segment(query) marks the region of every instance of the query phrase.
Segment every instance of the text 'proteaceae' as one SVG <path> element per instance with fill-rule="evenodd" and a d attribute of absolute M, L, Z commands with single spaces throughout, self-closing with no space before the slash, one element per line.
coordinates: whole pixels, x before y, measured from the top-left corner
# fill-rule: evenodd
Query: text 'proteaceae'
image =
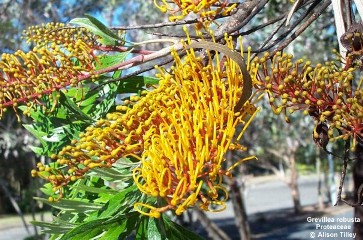
<path fill-rule="evenodd" d="M 239 139 L 252 118 L 256 112 L 256 108 L 247 101 L 238 112 L 234 109 L 241 95 L 244 76 L 236 63 L 227 56 L 222 57 L 218 54 L 213 58 L 208 50 L 206 59 L 196 56 L 195 50 L 191 49 L 186 51 L 186 55 L 182 60 L 177 53 L 173 52 L 175 64 L 169 73 L 160 67 L 157 76 L 160 80 L 159 84 L 156 89 L 146 92 L 140 97 L 132 97 L 131 101 L 126 101 L 124 106 L 118 106 L 118 112 L 108 114 L 106 119 L 99 120 L 97 124 L 91 127 L 69 146 L 65 147 L 59 154 L 52 156 L 57 160 L 59 167 L 55 169 L 41 165 L 33 174 L 40 176 L 52 182 L 55 190 L 61 193 L 62 187 L 71 181 L 79 179 L 90 169 L 97 167 L 111 167 L 113 163 L 123 157 L 129 156 L 139 161 L 139 166 L 133 170 L 133 177 L 140 191 L 148 195 L 163 200 L 154 205 L 140 202 L 135 204 L 135 210 L 152 217 L 159 217 L 162 212 L 170 209 L 180 214 L 188 208 L 196 205 L 205 210 L 223 210 L 228 196 L 227 192 L 223 185 L 223 176 L 230 176 L 234 166 L 250 157 L 233 164 L 231 168 L 224 168 L 225 154 L 229 149 L 244 150 L 235 140 Z M 238 124 L 244 129 L 236 139 L 234 137 Z M 228 48 L 233 49 L 232 39 L 226 37 Z M 250 73 L 254 75 L 256 70 L 251 68 Z"/>

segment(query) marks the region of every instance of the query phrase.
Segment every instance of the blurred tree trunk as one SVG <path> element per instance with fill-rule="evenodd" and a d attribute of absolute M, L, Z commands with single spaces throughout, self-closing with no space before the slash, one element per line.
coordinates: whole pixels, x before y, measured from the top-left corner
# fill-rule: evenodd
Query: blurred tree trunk
<path fill-rule="evenodd" d="M 5 193 L 3 193 L 3 192 L 0 187 L 0 215 L 5 214 L 5 207 L 4 209 L 5 204 L 7 201 L 7 199 L 5 197 Z"/>
<path fill-rule="evenodd" d="M 300 213 L 302 210 L 300 199 L 300 195 L 298 185 L 298 171 L 296 161 L 296 153 L 300 145 L 299 141 L 295 140 L 290 137 L 286 137 L 286 149 L 282 148 L 278 150 L 274 149 L 267 149 L 267 151 L 271 153 L 277 157 L 282 159 L 287 166 L 290 171 L 290 175 L 285 176 L 280 173 L 282 172 L 270 163 L 264 162 L 265 166 L 269 166 L 272 171 L 283 181 L 287 184 L 290 189 L 291 194 L 295 213 Z M 289 178 L 286 177 L 289 176 Z"/>
<path fill-rule="evenodd" d="M 298 185 L 298 171 L 296 161 L 296 153 L 298 149 L 299 145 L 299 142 L 289 137 L 287 137 L 287 145 L 288 147 L 286 156 L 287 155 L 291 173 L 290 174 L 290 181 L 288 185 L 289 185 L 291 192 L 294 208 L 295 213 L 300 213 L 302 210 L 302 208 L 300 200 L 300 195 Z"/>
<path fill-rule="evenodd" d="M 247 214 L 245 205 L 244 200 L 244 196 L 242 193 L 244 189 L 243 190 L 244 187 L 239 186 L 237 179 L 237 177 L 232 177 L 234 178 L 226 178 L 226 182 L 227 182 L 230 189 L 229 191 L 230 193 L 230 197 L 232 201 L 235 218 L 235 222 L 236 226 L 238 229 L 240 237 L 241 240 L 247 240 L 251 239 L 250 232 L 250 226 L 249 226 Z M 233 155 L 232 151 L 231 151 L 227 153 L 226 158 L 226 162 L 230 163 L 231 165 L 233 162 Z M 239 174 L 241 174 L 241 171 L 239 171 Z"/>
<path fill-rule="evenodd" d="M 318 180 L 318 184 L 317 188 L 318 192 L 318 201 L 317 206 L 319 210 L 322 210 L 324 207 L 323 189 L 322 185 L 321 168 L 321 158 L 320 156 L 321 152 L 320 148 L 317 147 L 316 150 L 316 156 L 317 154 L 316 161 L 316 172 Z"/>
<path fill-rule="evenodd" d="M 201 210 L 196 208 L 195 211 L 196 214 L 198 219 L 205 229 L 207 231 L 208 235 L 209 238 L 215 240 L 230 240 L 230 239 L 227 234 L 212 221 L 211 221 L 205 213 L 205 212 Z"/>
<path fill-rule="evenodd" d="M 363 147 L 361 144 L 357 144 L 356 153 L 357 159 L 355 162 L 353 169 L 354 192 L 354 199 L 358 199 L 358 194 L 362 194 L 358 192 L 359 187 L 363 184 Z M 354 208 L 354 217 L 359 219 L 361 221 L 359 222 L 354 222 L 353 228 L 353 232 L 357 234 L 356 235 L 355 239 L 359 240 L 363 240 L 363 206 L 361 205 Z"/>
<path fill-rule="evenodd" d="M 295 150 L 294 153 L 289 156 L 290 170 L 291 171 L 290 176 L 290 180 L 288 184 L 290 188 L 292 198 L 294 207 L 294 212 L 296 213 L 300 213 L 302 210 L 300 199 L 300 195 L 298 187 L 298 170 L 296 165 Z"/>
<path fill-rule="evenodd" d="M 241 240 L 247 240 L 251 239 L 250 234 L 250 229 L 249 225 L 245 206 L 244 202 L 244 198 L 238 185 L 237 179 L 233 177 L 229 183 L 229 184 L 231 196 L 231 199 L 233 203 L 233 207 L 234 211 L 236 225 L 238 229 L 240 237 Z"/>

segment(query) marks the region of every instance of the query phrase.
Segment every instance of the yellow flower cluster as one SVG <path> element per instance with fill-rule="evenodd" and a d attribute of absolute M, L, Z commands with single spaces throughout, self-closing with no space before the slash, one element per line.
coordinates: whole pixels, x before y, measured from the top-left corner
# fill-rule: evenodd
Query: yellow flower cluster
<path fill-rule="evenodd" d="M 73 140 L 71 145 L 65 147 L 57 154 L 51 156 L 61 168 L 52 168 L 38 164 L 38 171 L 32 171 L 33 176 L 38 176 L 48 180 L 54 185 L 54 192 L 58 192 L 62 198 L 62 187 L 73 181 L 83 177 L 85 173 L 94 168 L 110 167 L 118 160 L 123 157 L 132 156 L 138 158 L 144 150 L 144 143 L 146 139 L 150 138 L 153 133 L 149 131 L 151 126 L 159 124 L 162 120 L 157 110 L 157 106 L 162 105 L 165 98 L 160 98 L 160 93 L 165 91 L 164 85 L 150 92 L 143 91 L 141 98 L 137 96 L 133 96 L 128 100 L 123 103 L 126 105 L 117 106 L 117 111 L 106 115 L 106 119 L 101 119 L 93 126 L 88 127 L 85 132 L 80 134 L 79 140 Z M 67 167 L 65 172 L 63 167 Z"/>
<path fill-rule="evenodd" d="M 0 63 L 0 118 L 7 107 L 12 107 L 15 109 L 21 103 L 26 103 L 30 106 L 35 103 L 37 103 L 42 96 L 49 95 L 53 92 L 69 85 L 75 85 L 81 80 L 85 73 L 91 73 L 94 68 L 93 64 L 95 57 L 91 51 L 96 42 L 92 37 L 91 33 L 84 29 L 71 29 L 62 24 L 51 23 L 38 27 L 32 27 L 24 33 L 28 41 L 35 43 L 35 47 L 29 52 L 17 51 L 13 54 L 2 53 Z"/>
<path fill-rule="evenodd" d="M 149 209 L 148 215 L 158 217 L 160 213 L 168 209 L 174 209 L 177 214 L 181 214 L 189 207 L 193 206 L 198 202 L 201 209 L 212 211 L 212 205 L 216 212 L 225 209 L 225 202 L 228 197 L 227 190 L 222 186 L 223 176 L 230 176 L 232 172 L 223 168 L 224 156 L 228 149 L 241 147 L 232 143 L 237 125 L 242 123 L 246 125 L 247 115 L 253 115 L 256 110 L 248 101 L 240 111 L 234 113 L 234 107 L 238 101 L 242 90 L 243 77 L 235 62 L 227 58 L 223 64 L 218 57 L 214 63 L 210 55 L 208 64 L 203 64 L 203 60 L 195 55 L 194 51 L 190 50 L 183 61 L 174 53 L 175 65 L 170 74 L 164 70 L 157 76 L 163 80 L 161 84 L 168 83 L 172 85 L 161 96 L 170 101 L 168 105 L 159 107 L 159 111 L 165 116 L 160 124 L 151 129 L 155 134 L 145 142 L 145 150 L 141 159 L 141 165 L 134 170 L 134 178 L 140 190 L 149 195 L 162 198 L 167 202 L 165 206 L 159 208 L 141 203 L 136 204 L 136 208 L 141 212 L 146 214 L 143 209 Z"/>
<path fill-rule="evenodd" d="M 62 187 L 72 181 L 79 179 L 90 169 L 97 167 L 109 167 L 122 157 L 131 156 L 140 161 L 140 165 L 133 170 L 134 179 L 141 192 L 164 200 L 161 205 L 153 206 L 142 203 L 135 204 L 135 208 L 142 213 L 154 217 L 159 217 L 162 212 L 172 209 L 178 214 L 198 203 L 200 208 L 207 210 L 212 210 L 212 206 L 219 206 L 218 210 L 224 209 L 228 193 L 222 184 L 223 176 L 230 176 L 234 166 L 243 160 L 237 162 L 227 169 L 223 169 L 224 155 L 228 149 L 244 150 L 244 148 L 233 141 L 238 124 L 245 126 L 237 140 L 241 137 L 243 132 L 256 112 L 256 108 L 247 101 L 239 111 L 234 110 L 242 92 L 243 84 L 243 75 L 237 64 L 225 55 L 222 59 L 218 54 L 212 59 L 211 54 L 207 51 L 209 58 L 206 63 L 191 48 L 183 60 L 174 52 L 175 65 L 169 74 L 165 69 L 158 68 L 160 72 L 157 76 L 160 80 L 159 85 L 156 89 L 146 92 L 140 97 L 133 97 L 123 105 L 117 107 L 118 111 L 107 115 L 107 119 L 99 120 L 95 126 L 91 126 L 81 135 L 79 140 L 75 141 L 53 157 L 60 167 L 56 169 L 41 165 L 32 173 L 53 182 L 54 190 L 62 194 Z M 229 47 L 233 49 L 232 38 L 226 38 Z M 255 68 L 249 71 L 255 73 Z"/>
<path fill-rule="evenodd" d="M 300 59 L 293 62 L 293 55 L 277 53 L 270 62 L 268 54 L 260 59 L 255 59 L 255 64 L 261 64 L 261 71 L 257 78 L 259 80 L 257 84 L 262 90 L 267 91 L 273 111 L 278 114 L 282 112 L 286 114 L 288 109 L 290 113 L 298 110 L 303 111 L 305 115 L 311 115 L 316 121 L 317 128 L 323 124 L 329 126 L 326 137 L 332 140 L 339 138 L 347 139 L 352 136 L 355 139 L 362 139 L 363 135 L 363 79 L 360 79 L 358 83 L 353 84 L 355 77 L 354 72 L 354 68 L 341 69 L 340 62 L 328 62 L 312 66 L 311 62 Z M 319 132 L 314 131 L 314 139 L 319 141 Z"/>
<path fill-rule="evenodd" d="M 230 13 L 236 6 L 236 4 L 228 4 L 227 1 L 222 2 L 219 0 L 173 0 L 173 5 L 169 1 L 163 0 L 154 0 L 154 4 L 160 11 L 165 12 L 169 12 L 171 16 L 170 17 L 171 21 L 181 20 L 190 13 L 198 14 L 201 18 L 205 18 L 212 19 L 219 14 L 226 15 Z M 175 15 L 175 14 L 180 12 L 180 15 Z"/>

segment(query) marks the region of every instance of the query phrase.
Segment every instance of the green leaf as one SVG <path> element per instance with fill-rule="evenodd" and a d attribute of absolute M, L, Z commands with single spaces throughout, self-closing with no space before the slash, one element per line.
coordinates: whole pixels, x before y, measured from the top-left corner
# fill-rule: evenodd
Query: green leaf
<path fill-rule="evenodd" d="M 95 168 L 91 170 L 89 174 L 92 175 L 94 175 L 93 174 L 102 178 L 106 180 L 115 181 L 121 180 L 125 180 L 125 178 L 131 178 L 132 175 L 130 175 L 130 170 L 127 169 L 117 170 L 114 168 Z"/>
<path fill-rule="evenodd" d="M 103 235 L 102 236 L 99 240 L 104 240 L 119 239 L 119 237 L 121 234 L 125 229 L 127 221 L 127 219 L 124 219 L 126 220 L 121 223 L 123 224 L 117 225 L 111 228 Z"/>
<path fill-rule="evenodd" d="M 113 194 L 117 193 L 117 191 L 113 189 L 107 188 L 103 188 L 96 186 L 97 187 L 89 186 L 82 184 L 83 185 L 75 186 L 73 187 L 77 189 L 77 190 L 81 190 L 92 193 L 98 193 L 98 194 L 102 193 L 109 194 Z"/>
<path fill-rule="evenodd" d="M 93 91 L 91 92 L 87 92 L 86 96 L 85 94 L 85 99 L 81 100 L 79 104 L 80 107 L 82 107 L 82 111 L 85 113 L 89 112 L 89 111 L 84 109 L 85 107 L 90 106 L 92 107 L 95 102 L 96 102 L 99 97 L 98 91 Z"/>
<path fill-rule="evenodd" d="M 39 189 L 44 193 L 44 194 L 48 196 L 52 196 L 54 195 L 53 186 L 51 183 L 47 183 L 45 184 L 44 184 L 42 188 Z"/>
<path fill-rule="evenodd" d="M 136 212 L 133 212 L 129 214 L 128 213 L 127 220 L 125 223 L 125 230 L 119 235 L 119 239 L 124 239 L 128 236 L 129 236 L 131 232 L 133 232 L 136 228 L 136 226 L 138 222 L 140 219 L 140 213 Z"/>
<path fill-rule="evenodd" d="M 36 121 L 41 121 L 44 116 L 40 111 L 35 111 L 32 109 L 30 109 L 29 114 L 30 112 L 30 117 L 34 119 Z M 26 106 L 19 106 L 18 108 L 22 111 L 25 112 L 23 111 L 28 110 L 28 107 Z"/>
<path fill-rule="evenodd" d="M 44 154 L 43 149 L 44 148 L 33 146 L 29 146 L 30 149 L 36 154 L 40 156 Z"/>
<path fill-rule="evenodd" d="M 33 125 L 29 124 L 23 124 L 23 127 L 39 140 L 42 143 L 40 144 L 45 144 L 45 142 L 43 138 L 43 137 L 47 135 L 48 134 L 40 130 L 36 129 L 37 128 Z"/>
<path fill-rule="evenodd" d="M 96 100 L 93 104 L 92 102 L 92 107 L 88 110 L 90 117 L 91 117 L 96 120 L 105 116 L 108 111 L 109 111 L 111 107 L 115 105 L 115 101 L 117 93 L 118 86 L 122 83 L 118 82 L 118 83 L 114 83 L 106 84 L 100 88 L 96 88 L 96 89 L 89 92 L 88 92 L 86 96 L 90 94 L 97 94 L 97 102 Z"/>
<path fill-rule="evenodd" d="M 116 218 L 115 220 L 110 222 L 109 219 L 96 219 L 96 220 L 84 223 L 74 228 L 70 231 L 63 235 L 60 239 L 60 240 L 81 239 L 91 239 L 96 236 L 100 235 L 103 231 L 115 222 L 118 220 Z"/>
<path fill-rule="evenodd" d="M 74 228 L 70 231 L 63 235 L 59 240 L 68 239 L 91 239 L 97 236 L 101 237 L 98 239 L 123 239 L 127 237 L 135 228 L 136 223 L 139 218 L 139 213 L 135 212 L 132 212 L 127 214 L 119 215 L 115 218 L 107 218 L 97 219 L 90 221 L 84 223 Z M 102 233 L 102 237 L 100 236 Z"/>
<path fill-rule="evenodd" d="M 109 217 L 116 213 L 121 213 L 125 211 L 127 207 L 132 207 L 134 202 L 134 201 L 130 196 L 133 192 L 137 191 L 137 189 L 136 185 L 134 185 L 122 190 L 122 191 L 114 196 L 109 202 L 104 205 L 97 215 L 98 218 L 102 218 Z"/>
<path fill-rule="evenodd" d="M 71 20 L 70 23 L 73 24 L 81 26 L 89 30 L 93 33 L 101 38 L 102 39 L 98 40 L 101 44 L 110 45 L 115 45 L 119 42 L 123 40 L 108 28 L 105 25 L 95 18 L 89 15 L 86 15 L 86 18 L 76 18 Z"/>
<path fill-rule="evenodd" d="M 46 136 L 44 136 L 41 138 L 48 142 L 59 142 L 66 136 L 65 134 L 64 127 L 60 127 L 52 129 L 51 133 Z"/>
<path fill-rule="evenodd" d="M 67 225 L 56 223 L 52 223 L 37 221 L 31 221 L 31 224 L 45 229 L 41 231 L 45 233 L 56 234 L 63 234 L 69 231 L 74 228 L 74 225 Z"/>
<path fill-rule="evenodd" d="M 142 217 L 140 222 L 139 223 L 136 233 L 136 235 L 135 239 L 139 240 L 143 240 L 148 239 L 148 234 L 147 236 L 148 230 L 148 217 Z"/>
<path fill-rule="evenodd" d="M 60 97 L 59 99 L 61 104 L 67 107 L 68 107 L 69 110 L 74 113 L 77 114 L 77 118 L 80 120 L 83 120 L 87 122 L 92 123 L 93 121 L 93 119 L 83 112 L 82 111 L 64 92 L 60 91 Z"/>
<path fill-rule="evenodd" d="M 112 76 L 112 79 L 116 79 L 121 77 L 122 71 L 121 70 L 117 70 L 117 72 L 116 70 Z"/>
<path fill-rule="evenodd" d="M 190 240 L 202 240 L 204 239 L 200 236 L 191 231 L 176 223 L 172 221 L 168 218 L 164 216 L 163 217 L 165 226 L 165 230 L 167 234 L 168 239 L 171 240 L 187 239 Z"/>
<path fill-rule="evenodd" d="M 119 93 L 137 93 L 141 90 L 143 90 L 145 86 L 150 85 L 154 85 L 158 83 L 160 79 L 151 77 L 143 76 L 133 76 L 123 80 L 119 87 L 118 92 Z"/>
<path fill-rule="evenodd" d="M 126 57 L 130 52 L 131 51 L 127 51 L 125 52 L 117 53 L 110 55 L 104 55 L 99 57 L 97 62 L 96 63 L 96 70 L 100 70 L 114 65 L 124 61 Z"/>
<path fill-rule="evenodd" d="M 156 219 L 151 217 L 149 218 L 148 227 L 148 231 L 147 236 L 148 234 L 148 239 L 153 240 L 167 239 L 164 225 L 162 219 Z"/>
<path fill-rule="evenodd" d="M 48 199 L 41 198 L 37 197 L 34 197 L 34 199 L 42 202 L 52 206 L 53 207 L 60 210 L 69 211 L 69 210 L 74 211 L 80 212 L 96 210 L 100 209 L 103 205 L 82 201 L 77 200 L 61 199 L 60 201 L 56 202 L 49 202 Z"/>

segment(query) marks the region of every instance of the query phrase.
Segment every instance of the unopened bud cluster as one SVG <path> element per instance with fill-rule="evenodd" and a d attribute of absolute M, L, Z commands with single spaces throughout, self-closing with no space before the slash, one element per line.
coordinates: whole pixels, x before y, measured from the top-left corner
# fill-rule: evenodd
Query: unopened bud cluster
<path fill-rule="evenodd" d="M 49 96 L 51 102 L 52 98 L 58 96 L 50 94 L 67 86 L 75 86 L 83 79 L 89 77 L 94 68 L 94 62 L 96 58 L 93 53 L 96 42 L 92 34 L 86 30 L 81 28 L 74 29 L 61 24 L 50 23 L 42 26 L 31 27 L 24 33 L 25 37 L 29 43 L 35 44 L 34 48 L 28 52 L 21 51 L 19 50 L 12 54 L 2 53 L 0 63 L 0 118 L 7 107 L 13 107 L 15 111 L 18 104 L 26 104 L 30 107 L 35 103 L 40 103 L 42 96 Z"/>
<path fill-rule="evenodd" d="M 257 84 L 260 89 L 268 93 L 270 103 L 273 111 L 278 114 L 282 113 L 287 117 L 287 113 L 292 113 L 296 111 L 301 111 L 306 115 L 312 116 L 316 121 L 316 125 L 325 124 L 329 127 L 327 132 L 329 140 L 334 140 L 338 138 L 348 139 L 350 136 L 354 139 L 363 138 L 363 92 L 362 79 L 355 83 L 356 72 L 354 68 L 342 69 L 340 63 L 333 61 L 313 66 L 310 61 L 305 61 L 301 59 L 293 61 L 293 56 L 288 54 L 282 54 L 278 52 L 272 59 L 268 54 L 259 59 L 255 59 L 254 64 L 260 65 L 261 70 L 257 78 L 258 80 Z"/>

